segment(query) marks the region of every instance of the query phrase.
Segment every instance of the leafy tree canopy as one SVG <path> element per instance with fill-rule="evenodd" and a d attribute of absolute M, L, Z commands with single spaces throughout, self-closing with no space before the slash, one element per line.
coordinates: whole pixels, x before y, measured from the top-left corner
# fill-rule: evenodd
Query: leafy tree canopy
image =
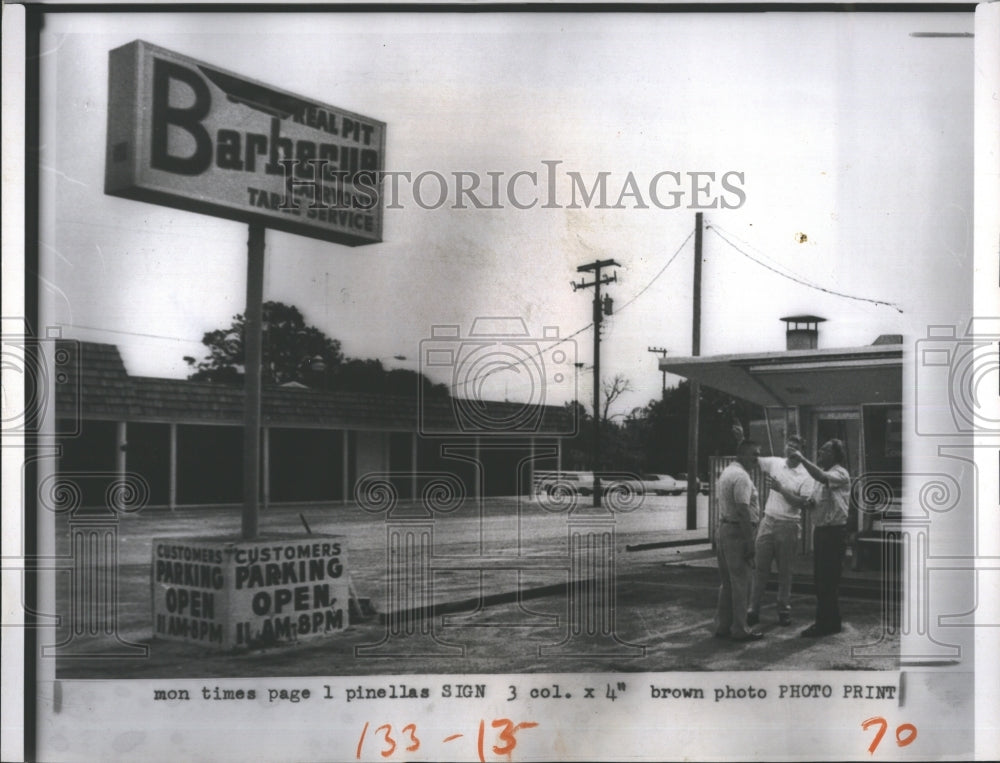
<path fill-rule="evenodd" d="M 601 421 L 602 455 L 602 469 L 676 474 L 687 470 L 687 455 L 690 383 L 683 381 L 677 386 L 666 390 L 662 398 L 632 411 L 621 420 L 612 417 Z M 750 421 L 764 417 L 760 407 L 702 384 L 700 388 L 698 464 L 700 474 L 706 474 L 711 455 L 730 455 L 736 450 L 732 424 L 738 420 L 746 430 Z M 591 469 L 593 439 L 592 416 L 580 402 L 567 403 L 567 409 L 576 412 L 579 425 L 576 435 L 563 442 L 564 463 L 568 468 Z M 602 384 L 606 395 L 616 387 L 616 378 Z"/>
<path fill-rule="evenodd" d="M 340 342 L 308 323 L 297 307 L 270 300 L 262 305 L 262 383 L 271 385 L 296 384 L 321 389 L 415 396 L 421 385 L 425 394 L 447 397 L 449 391 L 445 385 L 435 384 L 421 374 L 405 369 L 385 369 L 379 360 L 348 359 L 343 355 Z M 244 347 L 245 315 L 237 314 L 229 326 L 205 333 L 201 342 L 208 350 L 208 355 L 200 361 L 188 355 L 184 359 L 192 370 L 189 380 L 229 384 L 242 384 L 245 370 L 245 351 Z"/>

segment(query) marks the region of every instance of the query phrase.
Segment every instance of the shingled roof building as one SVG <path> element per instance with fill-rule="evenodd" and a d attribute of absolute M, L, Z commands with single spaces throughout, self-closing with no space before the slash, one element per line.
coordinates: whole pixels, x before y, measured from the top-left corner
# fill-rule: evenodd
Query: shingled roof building
<path fill-rule="evenodd" d="M 262 504 L 352 501 L 358 479 L 372 473 L 389 475 L 401 498 L 412 497 L 420 490 L 419 473 L 446 471 L 462 478 L 470 494 L 502 495 L 529 492 L 534 469 L 556 469 L 560 458 L 560 435 L 571 429 L 565 409 L 554 406 L 536 406 L 531 411 L 519 404 L 476 400 L 473 419 L 462 414 L 471 401 L 323 391 L 297 386 L 264 387 L 262 403 Z M 88 475 L 80 484 L 85 504 L 103 501 L 102 474 L 109 481 L 126 472 L 141 476 L 149 488 L 149 507 L 235 505 L 242 501 L 243 388 L 183 380 L 130 376 L 115 345 L 60 340 L 60 368 L 66 371 L 56 386 L 57 429 L 62 450 L 58 470 L 63 474 Z"/>

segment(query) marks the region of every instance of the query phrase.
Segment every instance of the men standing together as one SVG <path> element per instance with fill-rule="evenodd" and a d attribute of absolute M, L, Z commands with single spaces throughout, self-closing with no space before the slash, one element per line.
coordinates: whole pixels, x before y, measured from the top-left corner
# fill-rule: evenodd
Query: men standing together
<path fill-rule="evenodd" d="M 752 628 L 760 622 L 761 607 L 773 561 L 778 565 L 777 613 L 780 626 L 792 623 L 790 603 L 794 563 L 798 550 L 803 511 L 810 511 L 813 528 L 814 583 L 817 597 L 815 622 L 800 634 L 811 638 L 841 632 L 838 592 L 843 562 L 849 504 L 850 478 L 844 465 L 846 458 L 843 442 L 835 439 L 824 443 L 818 452 L 816 465 L 802 455 L 802 439 L 794 434 L 787 438 L 784 458 L 759 456 L 759 446 L 751 440 L 741 440 L 735 461 L 727 466 L 715 483 L 719 505 L 719 525 L 716 545 L 720 577 L 715 636 L 742 642 L 760 639 L 764 634 Z M 768 477 L 769 494 L 758 528 L 758 493 L 751 475 L 758 466 Z"/>

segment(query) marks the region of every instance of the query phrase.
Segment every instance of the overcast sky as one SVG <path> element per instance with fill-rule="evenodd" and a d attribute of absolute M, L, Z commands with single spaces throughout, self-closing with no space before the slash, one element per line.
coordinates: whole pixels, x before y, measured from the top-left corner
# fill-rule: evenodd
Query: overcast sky
<path fill-rule="evenodd" d="M 108 50 L 139 38 L 259 81 L 386 122 L 386 170 L 472 174 L 538 172 L 541 201 L 547 197 L 544 161 L 557 162 L 559 208 L 493 209 L 423 209 L 405 188 L 398 208 L 384 211 L 384 243 L 353 248 L 268 230 L 265 297 L 297 305 L 309 321 L 341 341 L 346 355 L 417 369 L 434 324 L 461 324 L 465 333 L 477 316 L 520 316 L 534 338 L 550 325 L 577 342 L 581 397 L 591 400 L 592 334 L 589 291 L 573 293 L 576 266 L 600 258 L 619 260 L 618 281 L 608 289 L 620 309 L 604 324 L 602 375 L 624 373 L 636 389 L 616 407 L 621 414 L 658 396 L 661 380 L 650 345 L 690 355 L 695 196 L 689 183 L 677 209 L 659 209 L 648 196 L 649 182 L 660 172 L 717 174 L 710 192 L 737 208 L 705 209 L 702 355 L 783 349 L 782 316 L 804 312 L 824 316 L 820 347 L 865 345 L 886 332 L 919 339 L 930 323 L 965 321 L 972 307 L 972 39 L 913 37 L 911 32 L 972 32 L 973 14 L 717 14 L 205 15 L 48 15 L 43 40 L 42 296 L 45 318 L 74 338 L 118 344 L 130 374 L 184 377 L 183 355 L 203 356 L 200 337 L 244 310 L 246 225 L 103 195 Z M 612 206 L 631 172 L 648 209 L 627 195 L 620 209 L 570 208 L 570 171 L 590 182 L 605 171 Z M 487 396 L 525 400 L 531 374 L 511 372 L 490 379 Z M 572 366 L 562 385 L 549 368 L 545 399 L 558 404 L 572 396 Z M 718 184 L 724 174 L 741 189 L 739 196 Z M 792 278 L 858 298 L 838 296 L 795 282 Z M 435 371 L 436 381 L 453 382 L 446 371 Z"/>

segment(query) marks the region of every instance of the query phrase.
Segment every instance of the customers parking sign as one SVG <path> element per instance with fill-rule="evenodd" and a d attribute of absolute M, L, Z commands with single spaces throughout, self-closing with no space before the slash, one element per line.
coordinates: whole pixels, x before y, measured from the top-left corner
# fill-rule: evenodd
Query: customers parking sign
<path fill-rule="evenodd" d="M 382 241 L 382 206 L 377 184 L 384 167 L 385 123 L 261 84 L 142 41 L 136 41 L 109 52 L 109 103 L 105 173 L 105 193 L 264 226 L 352 246 Z"/>
<path fill-rule="evenodd" d="M 346 629 L 349 593 L 346 537 L 331 535 L 273 535 L 252 541 L 235 538 L 157 538 L 153 540 L 152 593 L 155 639 L 187 642 L 215 649 L 246 649 L 292 643 L 336 634 Z"/>

